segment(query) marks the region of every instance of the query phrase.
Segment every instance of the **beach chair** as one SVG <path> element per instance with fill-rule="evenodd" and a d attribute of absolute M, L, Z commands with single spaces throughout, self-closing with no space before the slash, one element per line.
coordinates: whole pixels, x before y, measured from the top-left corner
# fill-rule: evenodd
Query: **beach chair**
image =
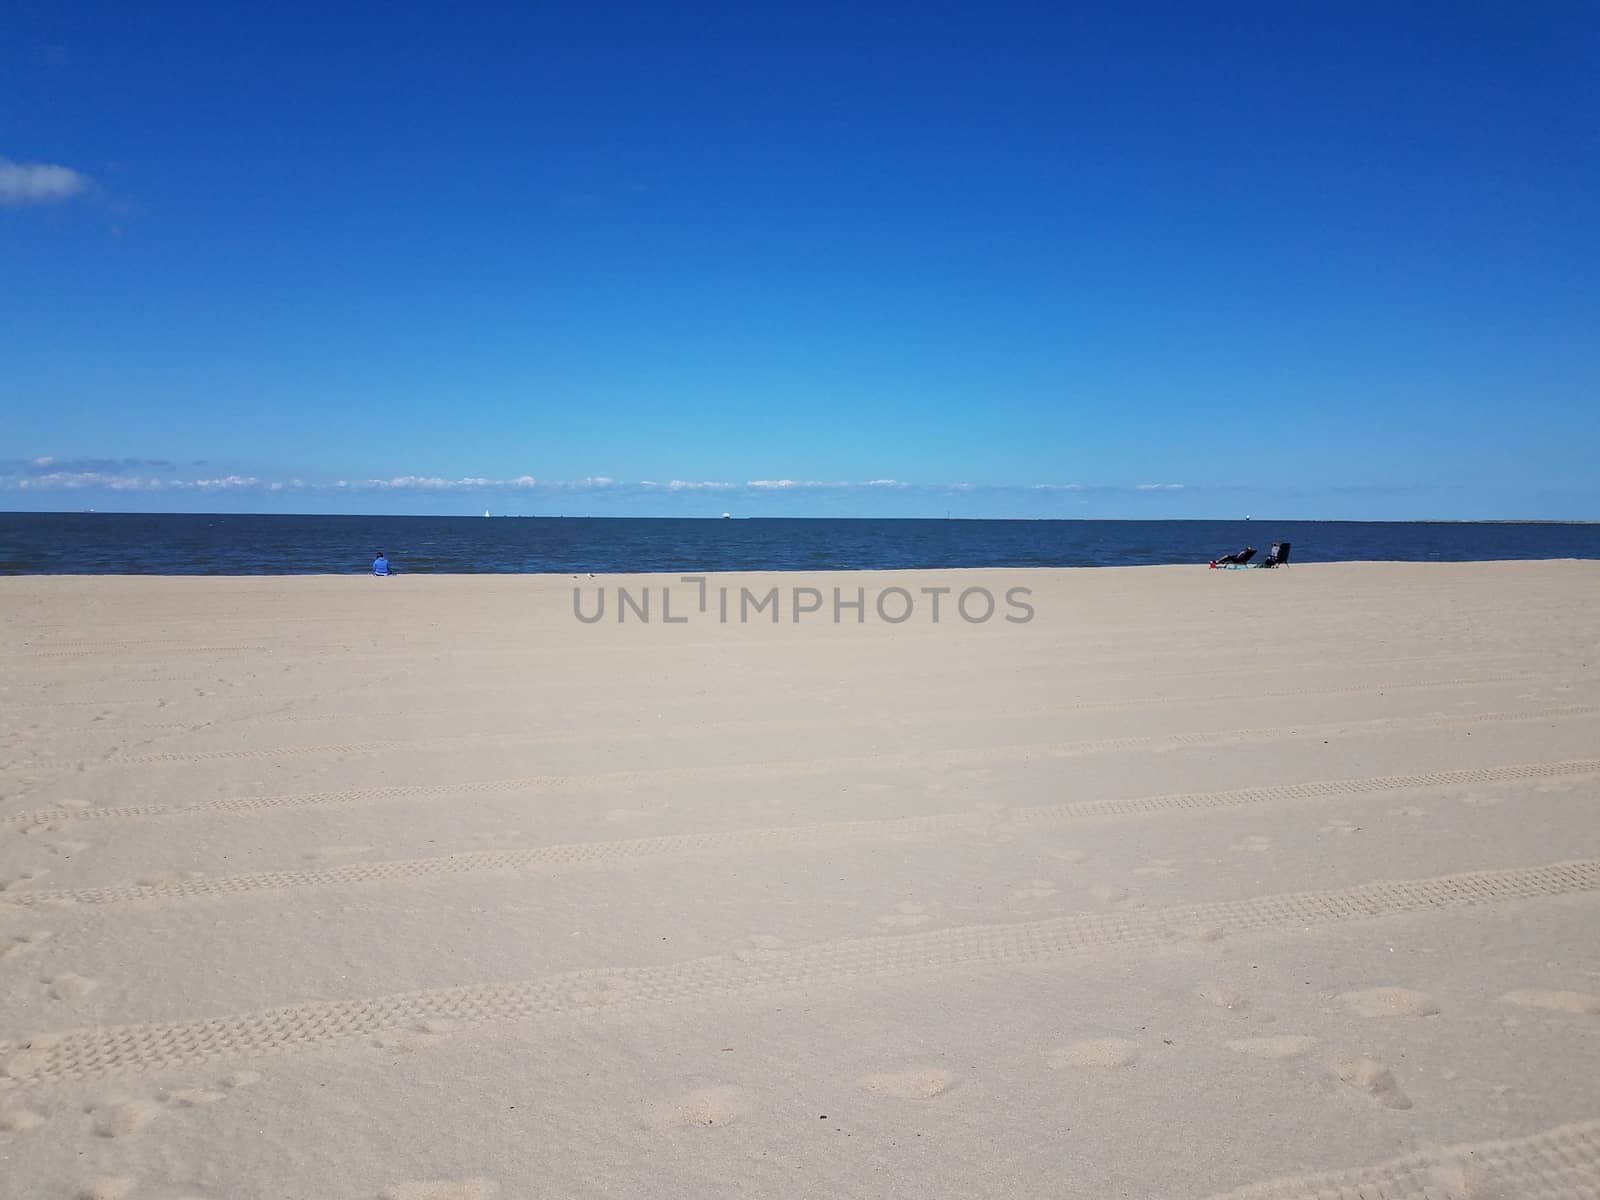
<path fill-rule="evenodd" d="M 1288 564 L 1291 547 L 1290 542 L 1280 542 L 1271 544 L 1268 557 L 1260 565 L 1267 568 L 1275 567 Z"/>
<path fill-rule="evenodd" d="M 1247 564 L 1256 552 L 1255 548 L 1246 546 L 1241 551 L 1226 555 L 1212 561 L 1209 565 L 1213 568 L 1233 566 L 1241 566 Z"/>

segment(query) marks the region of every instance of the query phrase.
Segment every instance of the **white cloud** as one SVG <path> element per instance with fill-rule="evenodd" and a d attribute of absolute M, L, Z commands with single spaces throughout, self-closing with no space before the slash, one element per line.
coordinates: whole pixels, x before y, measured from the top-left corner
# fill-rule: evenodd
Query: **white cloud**
<path fill-rule="evenodd" d="M 89 178 L 70 168 L 58 165 L 35 163 L 18 163 L 0 157 L 0 206 L 14 207 L 67 200 L 87 190 L 91 182 Z"/>
<path fill-rule="evenodd" d="M 56 471 L 17 480 L 15 486 L 19 489 L 37 489 L 41 490 L 97 488 L 118 491 L 151 491 L 160 489 L 163 485 L 159 479 L 128 476 L 96 471 L 82 471 L 78 472 Z"/>
<path fill-rule="evenodd" d="M 425 490 L 442 489 L 450 486 L 448 481 L 439 477 L 397 476 L 387 480 L 371 479 L 364 482 L 366 486 L 375 488 L 409 490 Z"/>
<path fill-rule="evenodd" d="M 360 486 L 383 490 L 422 491 L 451 491 L 514 488 L 524 489 L 536 486 L 538 481 L 532 476 L 520 476 L 513 479 L 497 479 L 485 477 L 463 477 L 455 479 L 408 475 L 392 477 L 388 479 L 367 479 Z M 340 481 L 337 486 L 345 486 L 345 481 Z"/>
<path fill-rule="evenodd" d="M 705 492 L 800 493 L 822 490 L 843 492 L 914 488 L 922 492 L 952 494 L 1004 492 L 1015 493 L 1154 493 L 1184 490 L 1182 483 L 1103 484 L 1045 483 L 1029 485 L 995 485 L 964 482 L 917 484 L 886 478 L 855 482 L 780 478 L 731 482 L 718 480 L 622 481 L 604 475 L 571 480 L 540 480 L 530 475 L 502 478 L 482 476 L 455 477 L 404 475 L 360 480 L 308 481 L 302 478 L 267 479 L 236 474 L 209 478 L 187 478 L 141 474 L 173 468 L 171 463 L 158 460 L 63 459 L 45 456 L 29 459 L 0 460 L 0 490 L 102 489 L 123 492 L 167 490 L 212 492 L 231 491 L 388 492 L 422 494 L 461 494 L 485 491 L 536 490 L 549 493 L 613 489 L 629 492 L 701 493 Z"/>
<path fill-rule="evenodd" d="M 194 480 L 171 480 L 171 486 L 179 488 L 191 488 L 209 491 L 256 487 L 260 482 L 259 478 L 234 475 L 224 477 Z"/>

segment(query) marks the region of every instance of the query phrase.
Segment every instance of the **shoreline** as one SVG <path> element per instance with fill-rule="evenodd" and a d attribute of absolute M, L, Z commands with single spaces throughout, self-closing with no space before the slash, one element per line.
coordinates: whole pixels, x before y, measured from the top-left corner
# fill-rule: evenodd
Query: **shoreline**
<path fill-rule="evenodd" d="M 876 575 L 899 576 L 966 575 L 985 573 L 1039 574 L 1121 572 L 1210 572 L 1207 562 L 1195 564 L 1158 563 L 1154 564 L 995 565 L 948 567 L 850 567 L 798 569 L 789 567 L 688 570 L 584 572 L 561 571 L 511 571 L 437 572 L 393 570 L 385 579 L 471 580 L 524 578 L 542 581 L 587 580 L 675 579 L 682 576 L 714 578 L 786 575 L 809 578 Z M 1282 575 L 1354 568 L 1445 570 L 1523 567 L 1600 565 L 1600 559 L 1571 557 L 1432 561 L 1381 559 L 1293 562 L 1284 567 L 1266 569 Z M 228 573 L 171 572 L 75 573 L 69 572 L 0 574 L 0 588 L 15 580 L 221 580 L 225 581 L 375 579 L 370 571 L 356 570 L 347 572 L 282 572 Z"/>

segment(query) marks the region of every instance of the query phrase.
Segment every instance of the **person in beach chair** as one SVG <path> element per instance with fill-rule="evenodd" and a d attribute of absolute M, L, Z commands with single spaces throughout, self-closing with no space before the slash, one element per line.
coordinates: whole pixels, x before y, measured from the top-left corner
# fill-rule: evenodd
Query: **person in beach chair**
<path fill-rule="evenodd" d="M 1240 551 L 1220 557 L 1209 564 L 1213 568 L 1243 565 L 1249 562 L 1256 552 L 1255 548 L 1247 546 Z"/>
<path fill-rule="evenodd" d="M 1259 565 L 1264 568 L 1270 568 L 1288 564 L 1291 547 L 1290 542 L 1280 542 L 1271 544 L 1268 557 Z"/>

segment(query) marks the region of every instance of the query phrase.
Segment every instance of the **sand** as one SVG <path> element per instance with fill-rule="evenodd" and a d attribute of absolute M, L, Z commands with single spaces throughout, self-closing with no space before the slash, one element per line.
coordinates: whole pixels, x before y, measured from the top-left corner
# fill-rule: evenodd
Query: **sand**
<path fill-rule="evenodd" d="M 431 1200 L 566 1196 L 679 1197 L 1559 1197 L 1600 1186 L 1600 563 L 1301 565 L 1270 573 L 1161 568 L 712 577 L 705 592 L 669 577 L 10 578 L 0 588 L 0 1197 Z M 780 588 L 781 620 L 738 621 L 739 588 Z M 617 587 L 652 588 L 651 621 L 616 621 Z M 995 616 L 969 624 L 951 606 L 970 587 L 997 597 Z M 832 621 L 832 588 L 865 589 L 865 620 Z M 1006 622 L 1011 587 L 1030 588 L 1031 621 Z M 823 611 L 791 619 L 795 589 L 817 588 Z M 921 588 L 952 587 L 936 625 Z"/>

